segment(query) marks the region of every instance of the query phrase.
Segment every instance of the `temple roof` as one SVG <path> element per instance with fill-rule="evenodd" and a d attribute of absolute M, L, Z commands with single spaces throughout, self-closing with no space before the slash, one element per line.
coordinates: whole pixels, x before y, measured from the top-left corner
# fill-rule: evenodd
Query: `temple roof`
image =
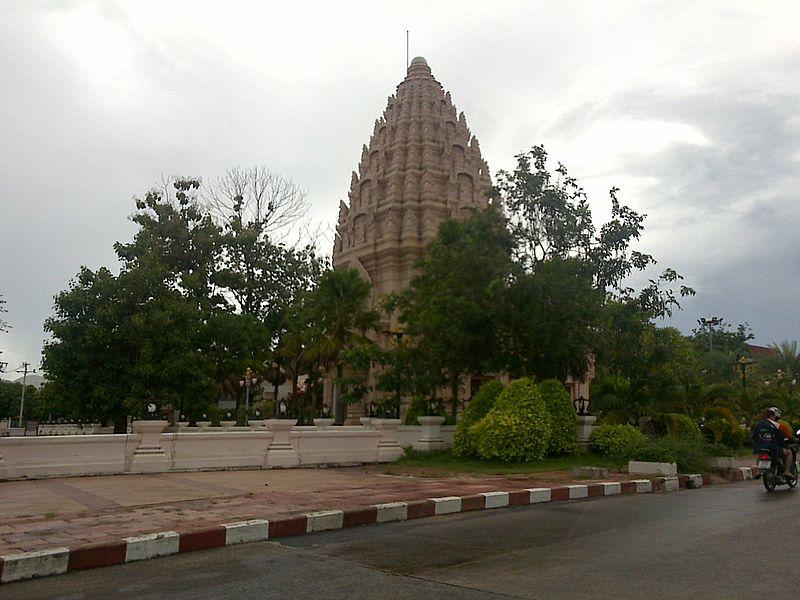
<path fill-rule="evenodd" d="M 366 259 L 368 254 L 385 245 L 423 247 L 436 236 L 439 222 L 447 218 L 462 218 L 487 205 L 487 192 L 491 185 L 488 167 L 481 154 L 477 139 L 470 132 L 464 114 L 457 111 L 450 95 L 434 77 L 426 59 L 416 56 L 410 63 L 405 79 L 397 86 L 396 93 L 388 97 L 385 110 L 375 122 L 372 136 L 363 148 L 357 171 L 352 174 L 348 202 L 341 202 L 334 252 L 334 265 L 339 255 L 346 263 L 354 256 Z"/>

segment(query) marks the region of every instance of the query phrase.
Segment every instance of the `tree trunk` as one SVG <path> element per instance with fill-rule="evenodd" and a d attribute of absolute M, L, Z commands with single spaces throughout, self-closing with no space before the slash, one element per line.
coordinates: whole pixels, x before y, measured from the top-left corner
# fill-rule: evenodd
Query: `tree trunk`
<path fill-rule="evenodd" d="M 457 375 L 451 383 L 451 392 L 452 396 L 451 401 L 452 402 L 451 409 L 451 415 L 455 421 L 456 420 L 459 399 L 458 395 L 459 389 L 459 379 Z"/>
<path fill-rule="evenodd" d="M 341 393 L 340 382 L 342 375 L 342 368 L 340 364 L 337 364 L 336 369 L 336 381 L 334 382 L 333 395 L 334 412 L 335 420 L 335 424 L 340 425 L 344 424 L 345 416 L 346 411 L 341 398 Z"/>

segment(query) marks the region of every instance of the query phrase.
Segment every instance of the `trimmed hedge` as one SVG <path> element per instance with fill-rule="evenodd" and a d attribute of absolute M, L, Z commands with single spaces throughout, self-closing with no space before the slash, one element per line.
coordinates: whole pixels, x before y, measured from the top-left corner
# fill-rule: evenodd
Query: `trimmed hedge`
<path fill-rule="evenodd" d="M 705 471 L 712 447 L 700 439 L 680 438 L 670 436 L 659 438 L 646 438 L 638 443 L 630 458 L 632 460 L 671 463 L 676 463 L 679 471 L 683 473 L 697 473 Z"/>
<path fill-rule="evenodd" d="M 624 464 L 631 458 L 637 447 L 645 438 L 640 430 L 630 425 L 602 425 L 594 428 L 590 436 L 590 442 L 591 448 L 614 460 L 619 464 Z"/>
<path fill-rule="evenodd" d="M 577 453 L 577 417 L 569 394 L 562 383 L 554 378 L 540 382 L 537 386 L 545 403 L 551 421 L 551 436 L 547 454 L 552 456 Z"/>
<path fill-rule="evenodd" d="M 497 380 L 491 380 L 484 383 L 476 394 L 471 400 L 457 426 L 453 442 L 453 455 L 463 457 L 477 456 L 477 450 L 474 439 L 470 432 L 470 428 L 484 418 L 493 407 L 498 397 L 504 389 L 503 385 Z"/>
<path fill-rule="evenodd" d="M 548 449 L 551 435 L 550 419 L 546 406 L 537 386 L 530 379 L 522 378 L 511 382 L 507 388 L 499 395 L 494 406 L 483 419 L 470 429 L 470 434 L 475 439 L 479 457 L 486 459 L 520 462 L 538 460 L 544 457 Z"/>

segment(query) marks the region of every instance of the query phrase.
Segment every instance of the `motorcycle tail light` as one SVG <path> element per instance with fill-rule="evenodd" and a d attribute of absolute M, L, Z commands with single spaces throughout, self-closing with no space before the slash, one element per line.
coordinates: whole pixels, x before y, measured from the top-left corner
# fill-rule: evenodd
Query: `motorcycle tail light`
<path fill-rule="evenodd" d="M 760 458 L 760 460 L 770 460 L 771 457 L 770 454 L 766 453 L 761 453 Z"/>

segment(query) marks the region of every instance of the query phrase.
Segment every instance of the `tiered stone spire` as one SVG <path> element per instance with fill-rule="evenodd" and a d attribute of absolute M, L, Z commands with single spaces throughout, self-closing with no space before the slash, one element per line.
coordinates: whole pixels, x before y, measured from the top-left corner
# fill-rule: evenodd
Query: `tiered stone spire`
<path fill-rule="evenodd" d="M 487 193 L 491 185 L 488 166 L 482 157 L 477 139 L 469 132 L 463 112 L 458 114 L 450 96 L 434 78 L 424 58 L 418 57 L 412 61 L 405 79 L 399 84 L 395 95 L 390 96 L 384 113 L 376 122 L 368 145 L 363 146 L 358 172 L 352 174 L 348 205 L 341 201 L 333 257 L 334 268 L 355 267 L 373 284 L 375 298 L 403 289 L 413 277 L 415 263 L 422 255 L 427 245 L 436 235 L 439 223 L 448 218 L 462 218 L 487 206 Z"/>

